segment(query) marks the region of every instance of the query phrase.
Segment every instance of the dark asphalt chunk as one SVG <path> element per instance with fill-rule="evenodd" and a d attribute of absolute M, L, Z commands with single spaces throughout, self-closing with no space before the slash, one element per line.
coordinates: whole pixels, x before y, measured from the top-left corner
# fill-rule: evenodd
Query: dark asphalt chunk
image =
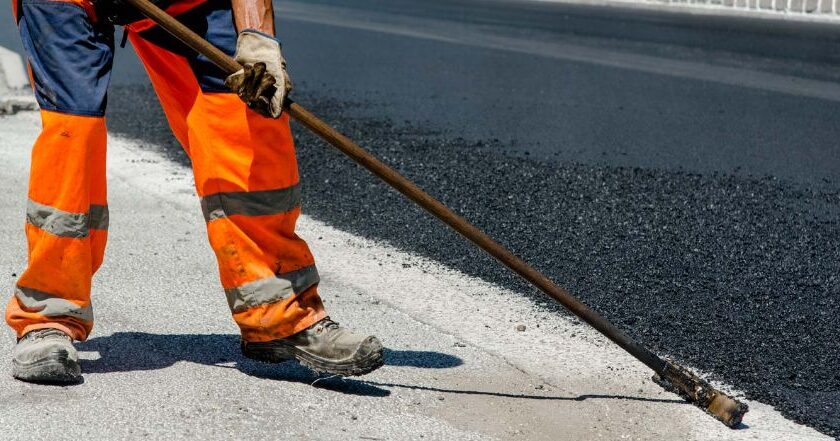
<path fill-rule="evenodd" d="M 307 89 L 305 105 L 390 164 L 571 291 L 655 351 L 672 356 L 746 392 L 748 397 L 776 406 L 788 417 L 840 437 L 840 231 L 838 227 L 840 196 L 836 188 L 814 190 L 769 178 L 750 178 L 634 168 L 602 167 L 565 163 L 543 163 L 500 153 L 506 148 L 491 141 L 468 142 L 454 136 L 391 123 L 387 120 L 354 118 L 354 109 L 363 104 L 318 99 L 315 92 Z M 470 274 L 522 292 L 541 305 L 549 304 L 539 293 L 364 171 L 296 126 L 304 195 L 304 212 L 347 231 L 385 241 L 432 258 Z M 150 89 L 138 86 L 113 90 L 116 99 L 140 101 L 131 111 L 111 106 L 110 129 L 163 147 L 174 159 L 186 160 L 167 131 Z"/>

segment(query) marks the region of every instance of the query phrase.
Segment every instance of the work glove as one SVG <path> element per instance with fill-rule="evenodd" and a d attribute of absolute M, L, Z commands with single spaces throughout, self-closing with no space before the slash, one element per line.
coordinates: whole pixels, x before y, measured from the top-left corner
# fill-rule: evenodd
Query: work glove
<path fill-rule="evenodd" d="M 255 30 L 246 29 L 239 34 L 234 59 L 244 66 L 243 68 L 227 77 L 224 84 L 240 97 L 250 108 L 267 117 L 278 118 L 282 111 L 282 107 L 285 97 L 292 88 L 291 82 L 285 68 L 286 64 L 281 52 L 280 43 L 273 37 Z"/>

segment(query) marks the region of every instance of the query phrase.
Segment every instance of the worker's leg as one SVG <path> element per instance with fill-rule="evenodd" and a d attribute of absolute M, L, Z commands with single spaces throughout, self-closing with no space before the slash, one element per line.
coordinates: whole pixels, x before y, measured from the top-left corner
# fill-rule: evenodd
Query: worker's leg
<path fill-rule="evenodd" d="M 37 100 L 41 108 L 43 130 L 33 146 L 25 229 L 28 242 L 28 265 L 16 283 L 14 294 L 7 306 L 6 319 L 19 338 L 30 331 L 43 328 L 58 328 L 79 341 L 86 339 L 93 324 L 90 296 L 92 276 L 102 262 L 106 239 L 108 219 L 105 172 L 106 134 L 104 115 L 106 95 L 113 55 L 113 28 L 93 25 L 83 4 L 56 1 L 23 0 L 21 7 L 20 34 L 27 54 Z"/>
<path fill-rule="evenodd" d="M 168 116 L 171 126 L 192 160 L 197 192 L 200 197 L 211 245 L 216 254 L 222 283 L 235 319 L 245 340 L 258 342 L 284 338 L 307 328 L 326 316 L 317 292 L 318 275 L 313 258 L 305 242 L 295 234 L 295 225 L 300 212 L 300 193 L 294 147 L 287 116 L 277 120 L 265 118 L 250 110 L 223 86 L 223 74 L 202 57 L 197 57 L 158 28 L 130 36 L 132 43 L 145 65 Z M 203 30 L 204 37 L 232 55 L 237 36 L 232 21 L 229 2 L 211 2 L 192 11 L 180 15 L 179 19 L 193 29 Z"/>

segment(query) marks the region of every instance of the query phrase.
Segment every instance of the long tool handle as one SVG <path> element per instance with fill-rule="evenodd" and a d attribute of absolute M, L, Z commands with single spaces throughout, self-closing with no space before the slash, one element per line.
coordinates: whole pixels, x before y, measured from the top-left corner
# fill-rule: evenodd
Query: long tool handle
<path fill-rule="evenodd" d="M 519 275 L 559 302 L 570 311 L 592 326 L 658 373 L 665 369 L 666 362 L 636 341 L 558 285 L 466 220 L 403 176 L 318 118 L 300 105 L 294 103 L 289 107 L 290 115 L 322 138 L 420 206 L 435 216 Z"/>
<path fill-rule="evenodd" d="M 683 371 L 672 363 L 667 362 L 640 344 L 579 300 L 463 218 L 391 168 L 300 105 L 289 100 L 287 110 L 291 116 L 320 137 L 442 221 L 545 293 L 558 301 L 565 307 L 653 370 L 658 376 L 679 386 L 687 380 L 674 377 Z M 190 47 L 210 60 L 228 74 L 238 71 L 242 66 L 232 58 L 205 40 L 171 16 L 147 0 L 119 0 L 136 8 L 144 15 Z M 715 415 L 730 426 L 739 424 L 744 411 L 735 417 Z M 697 402 L 697 397 L 686 397 Z M 711 398 L 721 398 L 719 394 Z"/>
<path fill-rule="evenodd" d="M 658 373 L 665 369 L 666 362 L 611 323 L 507 249 L 406 178 L 362 148 L 300 105 L 290 101 L 287 110 L 291 116 L 316 134 L 422 207 L 544 292 L 557 300 L 573 313 L 592 326 Z M 137 9 L 191 48 L 202 54 L 228 74 L 238 71 L 242 68 L 239 63 L 216 47 L 205 40 L 167 13 L 146 0 L 121 0 Z"/>

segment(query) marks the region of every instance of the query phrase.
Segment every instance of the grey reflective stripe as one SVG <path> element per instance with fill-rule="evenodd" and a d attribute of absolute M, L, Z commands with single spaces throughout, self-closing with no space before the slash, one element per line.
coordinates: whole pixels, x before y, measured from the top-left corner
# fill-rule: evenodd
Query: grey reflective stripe
<path fill-rule="evenodd" d="M 315 264 L 298 270 L 279 274 L 275 277 L 270 277 L 247 283 L 239 287 L 225 290 L 229 306 L 234 313 L 243 311 L 252 307 L 271 303 L 285 299 L 295 293 L 300 293 L 319 283 L 320 279 Z"/>
<path fill-rule="evenodd" d="M 243 311 L 255 306 L 276 302 L 288 297 L 293 294 L 292 282 L 274 277 L 267 278 L 253 281 L 239 287 L 225 290 L 229 306 L 234 313 Z"/>
<path fill-rule="evenodd" d="M 88 226 L 88 218 L 86 214 L 74 213 L 67 212 L 29 200 L 27 206 L 27 222 L 41 229 L 57 236 L 79 238 L 86 237 L 89 231 Z"/>
<path fill-rule="evenodd" d="M 108 229 L 108 207 L 101 205 L 91 205 L 90 214 L 84 213 L 72 213 L 57 209 L 53 207 L 29 200 L 27 204 L 26 218 L 28 223 L 50 233 L 60 237 L 83 238 L 89 235 L 89 229 Z"/>
<path fill-rule="evenodd" d="M 109 225 L 109 210 L 107 205 L 90 205 L 89 222 L 89 228 L 92 229 L 103 230 L 107 230 Z"/>
<path fill-rule="evenodd" d="M 295 271 L 284 273 L 279 273 L 277 276 L 282 279 L 289 280 L 292 284 L 294 292 L 298 294 L 303 292 L 320 282 L 318 271 L 315 265 L 312 265 Z"/>
<path fill-rule="evenodd" d="M 277 214 L 287 212 L 300 205 L 301 193 L 298 185 L 282 189 L 247 192 L 228 192 L 218 193 L 206 196 L 201 199 L 202 210 L 206 221 L 210 221 L 219 218 L 234 215 L 256 216 Z"/>
<path fill-rule="evenodd" d="M 52 294 L 20 286 L 16 286 L 15 295 L 22 306 L 27 309 L 45 316 L 69 316 L 77 318 L 87 322 L 93 322 L 93 313 L 92 306 L 81 307 L 74 303 L 56 296 Z"/>

